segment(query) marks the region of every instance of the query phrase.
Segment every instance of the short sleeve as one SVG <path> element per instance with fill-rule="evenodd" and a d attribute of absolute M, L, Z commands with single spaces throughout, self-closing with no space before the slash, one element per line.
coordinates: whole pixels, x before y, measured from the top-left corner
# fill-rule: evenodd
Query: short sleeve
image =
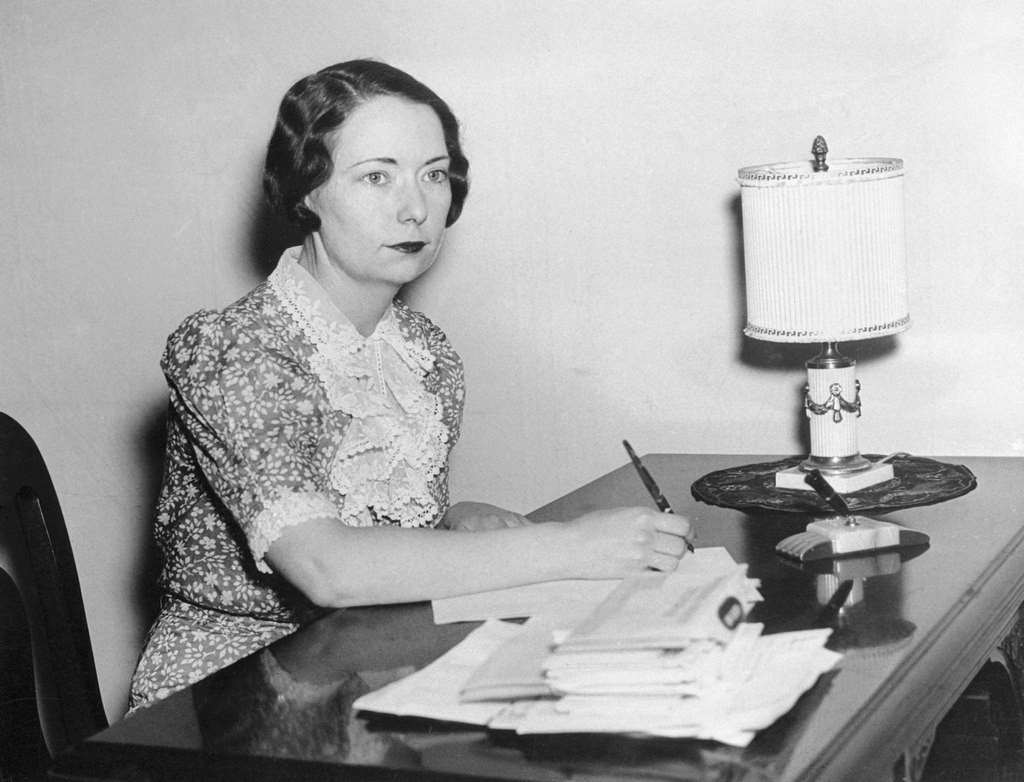
<path fill-rule="evenodd" d="M 334 421 L 315 377 L 282 345 L 274 345 L 265 331 L 206 310 L 190 317 L 170 336 L 161 364 L 170 388 L 171 406 L 189 440 L 199 466 L 210 487 L 244 533 L 258 568 L 270 572 L 263 558 L 270 544 L 286 526 L 316 518 L 338 516 L 340 499 L 331 493 L 328 470 L 344 428 Z"/>

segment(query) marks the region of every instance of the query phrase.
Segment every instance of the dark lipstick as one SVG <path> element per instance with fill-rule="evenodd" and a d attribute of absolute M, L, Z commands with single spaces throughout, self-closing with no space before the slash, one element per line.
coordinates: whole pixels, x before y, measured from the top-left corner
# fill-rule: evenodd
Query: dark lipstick
<path fill-rule="evenodd" d="M 389 248 L 407 254 L 413 254 L 419 252 L 426 246 L 427 242 L 417 241 L 410 241 L 387 245 Z"/>

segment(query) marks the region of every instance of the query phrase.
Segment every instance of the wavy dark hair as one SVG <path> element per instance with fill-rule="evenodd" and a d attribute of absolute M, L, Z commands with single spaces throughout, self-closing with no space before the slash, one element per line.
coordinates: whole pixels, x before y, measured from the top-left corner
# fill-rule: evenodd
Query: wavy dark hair
<path fill-rule="evenodd" d="M 459 217 L 468 191 L 468 161 L 461 148 L 458 121 L 449 107 L 436 93 L 404 71 L 379 61 L 360 59 L 329 66 L 296 82 L 285 95 L 280 105 L 274 130 L 268 145 L 263 177 L 263 188 L 273 210 L 307 235 L 320 227 L 320 218 L 301 202 L 306 196 L 329 179 L 333 165 L 327 137 L 340 126 L 355 108 L 375 96 L 394 96 L 431 107 L 440 120 L 450 161 L 451 203 L 445 225 L 451 226 Z"/>

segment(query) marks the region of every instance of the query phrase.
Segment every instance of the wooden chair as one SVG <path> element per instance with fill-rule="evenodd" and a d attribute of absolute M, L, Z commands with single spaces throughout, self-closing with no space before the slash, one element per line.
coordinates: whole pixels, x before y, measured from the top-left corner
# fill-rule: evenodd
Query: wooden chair
<path fill-rule="evenodd" d="M 5 782 L 38 778 L 50 760 L 39 720 L 33 669 L 29 624 L 19 590 L 7 571 L 0 568 L 0 781 Z"/>
<path fill-rule="evenodd" d="M 0 412 L 0 563 L 6 566 L 17 587 L 31 633 L 31 656 L 38 721 L 51 756 L 107 726 L 98 683 L 76 566 L 60 506 L 44 460 L 30 435 L 12 418 Z M 26 682 L 10 682 L 7 686 L 22 694 L 33 685 L 31 678 Z M 10 583 L 5 582 L 5 611 L 14 601 Z M 35 753 L 34 740 L 22 737 L 26 754 Z M 17 631 L 6 633 L 16 647 Z M 16 604 L 8 617 L 17 612 Z M 0 700 L 0 709 L 8 707 Z"/>

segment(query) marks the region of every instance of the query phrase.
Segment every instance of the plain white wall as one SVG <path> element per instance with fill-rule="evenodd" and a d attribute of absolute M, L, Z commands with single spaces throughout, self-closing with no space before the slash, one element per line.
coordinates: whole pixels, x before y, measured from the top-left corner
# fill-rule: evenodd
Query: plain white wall
<path fill-rule="evenodd" d="M 905 159 L 913 327 L 895 339 L 851 345 L 864 386 L 861 450 L 925 454 L 1024 455 L 1022 277 L 1024 15 L 1017 0 L 747 2 L 487 1 L 271 1 L 7 0 L 0 8 L 0 234 L 6 254 L 0 287 L 0 407 L 30 429 L 48 459 L 76 551 L 106 705 L 116 719 L 149 615 L 149 528 L 159 479 L 165 391 L 157 363 L 166 335 L 189 311 L 229 303 L 265 275 L 284 239 L 266 222 L 259 192 L 260 163 L 280 96 L 295 79 L 332 62 L 372 55 L 407 69 L 446 97 L 462 121 L 474 181 L 464 215 L 449 234 L 443 260 L 408 295 L 443 327 L 466 360 L 469 389 L 463 439 L 454 456 L 453 492 L 527 511 L 623 463 L 623 436 L 643 452 L 800 453 L 804 447 L 798 403 L 806 350 L 746 341 L 735 170 L 746 165 L 806 157 L 814 135 L 824 134 L 834 156 L 896 156 Z"/>

